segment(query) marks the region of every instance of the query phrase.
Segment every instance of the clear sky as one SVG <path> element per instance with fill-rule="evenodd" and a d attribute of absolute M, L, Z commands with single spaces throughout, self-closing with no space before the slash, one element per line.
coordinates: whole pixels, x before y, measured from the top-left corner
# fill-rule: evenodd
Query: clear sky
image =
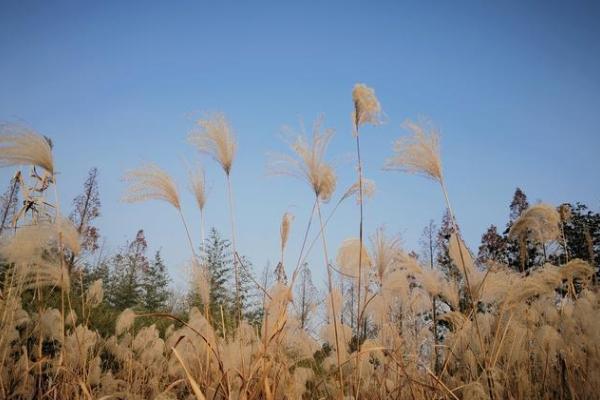
<path fill-rule="evenodd" d="M 405 133 L 399 128 L 405 118 L 430 117 L 442 131 L 442 157 L 450 195 L 468 244 L 475 250 L 482 233 L 490 223 L 504 226 L 514 187 L 521 186 L 532 201 L 541 200 L 556 204 L 581 200 L 597 210 L 600 202 L 600 22 L 599 2 L 520 1 L 510 2 L 403 2 L 399 1 L 281 2 L 186 1 L 168 2 L 1 2 L 0 14 L 0 120 L 23 121 L 53 139 L 63 209 L 80 190 L 89 167 L 99 167 L 102 214 L 98 224 L 113 249 L 134 236 L 137 229 L 144 228 L 152 251 L 161 248 L 177 283 L 186 281 L 180 273 L 189 252 L 178 217 L 169 205 L 157 203 L 134 205 L 120 203 L 122 172 L 145 161 L 155 161 L 173 174 L 181 188 L 185 215 L 191 223 L 194 239 L 199 241 L 199 213 L 186 189 L 184 159 L 205 164 L 211 189 L 206 208 L 208 224 L 229 235 L 223 173 L 212 160 L 200 156 L 185 142 L 196 112 L 207 110 L 226 112 L 239 140 L 239 153 L 232 170 L 240 250 L 260 269 L 268 261 L 277 262 L 280 218 L 287 209 L 296 215 L 287 262 L 294 262 L 312 203 L 307 185 L 288 178 L 266 176 L 267 152 L 286 150 L 279 136 L 282 125 L 308 124 L 322 111 L 327 125 L 337 130 L 328 154 L 338 167 L 340 193 L 355 180 L 350 117 L 352 86 L 359 81 L 374 87 L 388 119 L 384 126 L 364 128 L 362 140 L 365 175 L 377 181 L 376 197 L 365 205 L 366 229 L 370 233 L 380 224 L 401 235 L 406 248 L 416 248 L 421 231 L 430 219 L 440 220 L 444 202 L 438 187 L 424 178 L 380 170 L 394 139 Z M 327 232 L 332 254 L 344 238 L 358 235 L 358 208 L 351 200 L 341 207 Z M 324 278 L 320 249 L 316 249 L 311 265 L 320 281 Z M 4 168 L 0 176 L 5 183 L 12 171 Z"/>

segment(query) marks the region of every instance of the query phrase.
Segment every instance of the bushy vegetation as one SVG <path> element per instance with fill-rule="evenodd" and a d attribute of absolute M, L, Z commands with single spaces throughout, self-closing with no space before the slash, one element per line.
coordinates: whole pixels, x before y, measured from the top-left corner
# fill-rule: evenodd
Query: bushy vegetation
<path fill-rule="evenodd" d="M 362 126 L 381 122 L 381 108 L 373 89 L 358 83 L 352 92 L 353 139 L 356 144 L 356 183 L 337 197 L 335 172 L 325 155 L 333 133 L 319 118 L 310 137 L 299 135 L 290 142 L 290 154 L 274 155 L 270 161 L 271 172 L 300 179 L 314 196 L 296 264 L 284 263 L 290 229 L 298 224 L 288 212 L 281 219 L 279 264 L 257 275 L 248 259 L 238 253 L 232 184 L 237 146 L 232 128 L 223 114 L 207 114 L 189 136 L 189 143 L 223 167 L 232 229 L 225 234 L 211 228 L 205 238 L 204 217 L 205 196 L 204 173 L 198 169 L 190 171 L 190 186 L 202 215 L 200 243 L 192 243 L 176 183 L 158 165 L 146 164 L 124 174 L 128 188 L 122 200 L 129 202 L 156 200 L 170 204 L 188 237 L 190 290 L 182 295 L 169 289 L 168 269 L 159 251 L 150 255 L 143 229 L 113 254 L 105 253 L 95 221 L 102 211 L 96 169 L 92 169 L 68 216 L 60 209 L 51 140 L 19 125 L 2 124 L 0 135 L 0 166 L 29 168 L 29 175 L 18 169 L 1 200 L 0 397 L 8 399 L 310 399 L 314 398 L 415 399 L 592 399 L 600 392 L 600 333 L 597 276 L 600 260 L 600 216 L 582 204 L 529 204 L 523 190 L 516 189 L 505 230 L 492 225 L 483 235 L 477 255 L 465 247 L 444 180 L 437 130 L 431 123 L 406 121 L 407 135 L 397 140 L 384 168 L 422 175 L 439 185 L 447 208 L 438 228 L 433 221 L 424 229 L 420 251 L 406 252 L 398 238 L 381 228 L 369 234 L 362 227 L 375 183 L 365 178 L 360 149 Z M 334 253 L 328 246 L 326 226 L 334 222 L 338 205 L 350 199 L 358 203 L 356 235 L 349 238 Z M 314 285 L 306 256 L 317 245 L 321 250 L 327 281 L 323 292 Z M 322 205 L 330 202 L 327 215 Z"/>

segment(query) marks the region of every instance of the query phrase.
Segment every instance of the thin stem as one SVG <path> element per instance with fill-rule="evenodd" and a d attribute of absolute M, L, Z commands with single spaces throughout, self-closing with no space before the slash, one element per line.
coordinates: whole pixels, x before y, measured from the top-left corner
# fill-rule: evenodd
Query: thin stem
<path fill-rule="evenodd" d="M 311 212 L 305 233 L 300 252 L 298 258 L 297 264 L 294 270 L 290 284 L 290 288 L 292 288 L 297 277 L 298 272 L 300 269 L 301 264 L 303 260 L 303 255 L 308 236 L 314 215 L 318 200 L 318 198 L 316 198 L 312 208 Z M 308 252 L 311 249 L 309 248 Z"/>
<path fill-rule="evenodd" d="M 238 262 L 235 254 L 237 254 L 236 239 L 235 219 L 234 214 L 234 209 L 232 189 L 231 182 L 230 174 L 226 173 L 227 183 L 229 206 L 231 224 L 232 236 L 232 244 L 234 255 L 234 259 L 233 262 L 234 266 L 235 284 L 235 309 L 238 325 L 241 320 L 241 314 L 240 291 L 240 279 L 239 275 Z"/>
<path fill-rule="evenodd" d="M 332 311 L 332 317 L 334 325 L 334 330 L 336 345 L 336 351 L 340 390 L 340 398 L 343 398 L 344 387 L 342 370 L 341 366 L 340 349 L 339 336 L 338 332 L 337 319 L 335 304 L 333 293 L 332 275 L 329 265 L 326 239 L 323 230 L 324 229 L 322 215 L 320 207 L 320 202 L 317 195 L 316 205 L 322 232 L 321 238 L 322 237 L 325 264 L 327 269 L 328 287 Z"/>
<path fill-rule="evenodd" d="M 198 258 L 194 248 L 193 244 L 188 227 L 182 212 L 181 209 L 178 209 L 179 214 L 183 225 L 185 230 L 189 245 L 194 258 Z"/>
<path fill-rule="evenodd" d="M 357 399 L 360 386 L 360 373 L 359 369 L 360 363 L 360 354 L 362 340 L 361 333 L 361 290 L 362 268 L 363 231 L 363 192 L 362 169 L 360 146 L 360 138 L 358 125 L 356 122 L 356 145 L 358 168 L 359 198 L 360 217 L 359 228 L 359 244 L 358 267 L 358 283 L 357 287 L 358 291 L 357 296 L 357 325 L 356 332 L 358 353 L 356 359 L 356 383 L 355 396 Z"/>
<path fill-rule="evenodd" d="M 201 235 L 201 241 L 200 243 L 201 249 L 203 248 L 205 239 L 205 224 L 204 211 L 202 208 L 200 211 L 200 215 Z"/>
<path fill-rule="evenodd" d="M 481 349 L 484 350 L 484 358 L 485 370 L 487 378 L 490 397 L 493 400 L 495 399 L 493 388 L 493 382 L 489 372 L 485 350 L 477 317 L 477 312 L 475 300 L 472 293 L 469 277 L 466 269 L 466 265 L 462 248 L 461 241 L 453 210 L 451 206 L 446 187 L 443 178 L 439 180 L 443 192 L 453 228 L 457 239 L 458 248 L 460 257 L 468 295 L 471 303 L 472 312 L 478 337 L 480 342 Z"/>

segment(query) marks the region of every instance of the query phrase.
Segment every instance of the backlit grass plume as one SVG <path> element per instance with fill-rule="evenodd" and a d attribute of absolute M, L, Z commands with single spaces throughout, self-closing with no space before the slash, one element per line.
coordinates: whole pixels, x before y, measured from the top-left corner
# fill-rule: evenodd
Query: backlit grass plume
<path fill-rule="evenodd" d="M 11 124 L 2 124 L 0 127 L 0 166 L 23 165 L 33 165 L 41 167 L 48 171 L 50 174 L 54 174 L 54 166 L 51 146 L 48 139 L 32 130 L 19 125 Z"/>
<path fill-rule="evenodd" d="M 153 163 L 147 163 L 135 169 L 131 170 L 124 175 L 123 179 L 128 185 L 128 186 L 122 198 L 123 201 L 129 203 L 144 202 L 150 200 L 154 200 L 163 201 L 171 205 L 178 211 L 187 236 L 191 251 L 194 256 L 196 255 L 187 224 L 182 212 L 179 194 L 177 187 L 171 176 L 157 165 Z"/>
<path fill-rule="evenodd" d="M 281 154 L 275 155 L 271 161 L 270 166 L 270 171 L 274 174 L 291 176 L 303 180 L 309 184 L 317 197 L 323 201 L 328 201 L 335 190 L 337 181 L 335 173 L 332 167 L 324 159 L 326 150 L 334 133 L 333 129 L 322 129 L 323 118 L 319 116 L 313 125 L 312 138 L 307 139 L 305 134 L 297 135 L 295 139 L 290 143 L 290 147 L 294 155 L 292 156 Z"/>
<path fill-rule="evenodd" d="M 227 175 L 229 175 L 232 167 L 236 152 L 237 144 L 230 124 L 223 113 L 215 113 L 209 115 L 205 118 L 197 120 L 197 123 L 200 128 L 200 132 L 193 132 L 189 135 L 188 140 L 199 152 L 210 155 L 219 163 Z"/>
<path fill-rule="evenodd" d="M 413 134 L 410 136 L 402 137 L 396 140 L 393 147 L 394 155 L 386 160 L 384 168 L 390 170 L 398 170 L 409 173 L 422 175 L 440 182 L 443 181 L 442 166 L 439 151 L 439 135 L 437 130 L 429 123 L 419 123 L 408 120 L 402 125 Z"/>
<path fill-rule="evenodd" d="M 124 175 L 123 180 L 129 185 L 125 193 L 121 199 L 127 203 L 144 202 L 150 200 L 157 200 L 166 202 L 170 204 L 178 210 L 181 210 L 179 194 L 175 183 L 168 173 L 155 164 L 149 163 L 128 172 Z"/>
<path fill-rule="evenodd" d="M 189 142 L 201 153 L 207 154 L 220 164 L 226 175 L 226 178 L 232 234 L 231 239 L 233 250 L 233 258 L 236 293 L 235 296 L 235 307 L 238 320 L 241 320 L 241 288 L 236 239 L 236 230 L 233 193 L 231 181 L 231 171 L 237 148 L 237 144 L 230 124 L 223 113 L 210 114 L 205 118 L 197 120 L 197 124 L 201 128 L 199 132 L 192 132 L 188 137 Z"/>
<path fill-rule="evenodd" d="M 283 253 L 288 241 L 291 224 L 295 218 L 290 212 L 285 212 L 282 218 L 280 229 L 281 252 Z"/>
<path fill-rule="evenodd" d="M 529 237 L 539 243 L 544 243 L 551 240 L 557 240 L 560 236 L 560 226 L 561 218 L 559 213 L 556 208 L 550 205 L 542 203 L 531 206 L 525 210 L 513 224 L 509 232 L 509 237 L 515 239 L 521 239 Z"/>
<path fill-rule="evenodd" d="M 206 188 L 205 175 L 203 170 L 199 168 L 195 170 L 189 172 L 190 189 L 195 199 L 201 215 L 201 247 L 204 243 L 204 209 L 206 202 Z"/>
<path fill-rule="evenodd" d="M 358 135 L 358 126 L 369 123 L 375 125 L 379 124 L 381 121 L 381 106 L 377 98 L 373 89 L 362 83 L 357 83 L 354 87 L 352 93 L 352 97 L 355 109 L 352 114 L 355 127 L 354 134 Z"/>

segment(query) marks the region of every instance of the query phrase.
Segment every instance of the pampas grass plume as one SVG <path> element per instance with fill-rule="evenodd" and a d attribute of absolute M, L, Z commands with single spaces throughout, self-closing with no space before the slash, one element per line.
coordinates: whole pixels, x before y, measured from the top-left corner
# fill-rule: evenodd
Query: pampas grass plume
<path fill-rule="evenodd" d="M 231 170 L 237 149 L 237 145 L 234 134 L 229 122 L 223 113 L 208 114 L 206 118 L 198 119 L 197 124 L 200 128 L 200 132 L 192 132 L 188 137 L 188 141 L 200 152 L 212 156 L 221 166 L 228 176 Z"/>
<path fill-rule="evenodd" d="M 23 165 L 34 165 L 39 166 L 47 170 L 50 174 L 54 174 L 54 168 L 52 150 L 49 142 L 46 138 L 32 130 L 22 126 L 13 124 L 2 124 L 0 127 L 0 166 Z"/>
<path fill-rule="evenodd" d="M 358 135 L 358 126 L 368 123 L 375 125 L 379 124 L 380 122 L 381 107 L 373 89 L 362 83 L 357 83 L 354 87 L 352 93 L 352 98 L 354 103 L 355 109 L 352 115 L 354 124 L 355 125 L 354 134 Z"/>
<path fill-rule="evenodd" d="M 429 123 L 419 123 L 408 120 L 403 124 L 404 128 L 410 131 L 412 135 L 397 139 L 394 145 L 394 156 L 387 159 L 384 168 L 390 170 L 398 170 L 424 176 L 440 182 L 443 180 L 441 161 L 439 151 L 439 135 L 437 130 Z"/>
<path fill-rule="evenodd" d="M 116 323 L 115 332 L 118 336 L 131 328 L 135 320 L 136 316 L 135 312 L 129 308 L 128 308 L 121 312 L 121 313 L 118 317 Z"/>
<path fill-rule="evenodd" d="M 122 199 L 127 203 L 142 202 L 149 200 L 157 200 L 164 201 L 170 204 L 178 210 L 181 210 L 180 200 L 177 188 L 171 177 L 157 165 L 152 163 L 148 163 L 125 174 L 123 180 L 129 184 L 127 190 Z"/>

